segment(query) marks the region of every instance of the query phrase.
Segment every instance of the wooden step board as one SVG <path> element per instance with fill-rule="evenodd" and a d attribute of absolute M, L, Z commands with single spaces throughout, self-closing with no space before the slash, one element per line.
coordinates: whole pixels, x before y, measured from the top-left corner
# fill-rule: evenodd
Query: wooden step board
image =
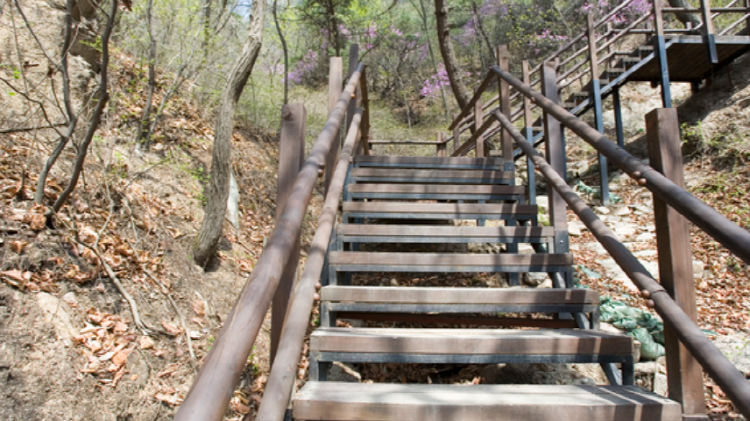
<path fill-rule="evenodd" d="M 510 329 L 436 329 L 414 328 L 352 328 L 320 327 L 311 334 L 309 347 L 310 375 L 311 380 L 325 380 L 328 365 L 333 362 L 366 363 L 466 364 L 489 364 L 512 363 L 532 364 L 541 363 L 551 364 L 584 363 L 622 363 L 622 375 L 624 384 L 633 384 L 634 343 L 630 336 L 593 330 L 559 329 L 526 330 Z"/>
<path fill-rule="evenodd" d="M 493 220 L 503 220 L 513 222 L 531 221 L 535 225 L 539 208 L 535 205 L 501 204 L 453 203 L 425 203 L 403 202 L 343 202 L 343 221 L 354 218 L 398 219 L 421 220 L 474 220 L 478 219 Z"/>
<path fill-rule="evenodd" d="M 541 289 L 471 288 L 420 287 L 326 286 L 321 289 L 321 326 L 333 326 L 339 312 L 341 318 L 357 318 L 368 319 L 370 316 L 359 316 L 353 313 L 431 314 L 522 313 L 590 313 L 591 328 L 598 329 L 599 309 L 599 293 L 586 289 Z M 440 320 L 450 321 L 449 317 Z"/>
<path fill-rule="evenodd" d="M 481 158 L 459 157 L 423 157 L 389 156 L 357 155 L 354 160 L 354 165 L 361 167 L 379 167 L 402 168 L 443 169 L 487 169 L 492 170 L 503 169 L 505 164 L 505 160 L 501 158 Z"/>
<path fill-rule="evenodd" d="M 409 183 L 450 184 L 493 184 L 497 185 L 510 184 L 514 181 L 514 173 L 509 171 L 487 170 L 434 169 L 412 169 L 390 168 L 366 168 L 352 168 L 350 174 L 353 180 L 358 183 L 366 182 Z"/>
<path fill-rule="evenodd" d="M 374 243 L 502 243 L 507 244 L 530 243 L 537 244 L 554 242 L 555 231 L 553 227 L 526 226 L 512 227 L 470 226 L 427 226 L 423 225 L 411 226 L 404 225 L 340 224 L 336 229 L 337 250 L 342 250 L 341 246 L 345 243 L 361 243 L 365 242 Z"/>
<path fill-rule="evenodd" d="M 325 382 L 308 382 L 296 395 L 293 400 L 292 417 L 297 420 L 366 421 L 649 421 L 682 421 L 681 404 L 634 386 L 509 385 L 450 385 L 428 384 L 376 384 Z"/>
<path fill-rule="evenodd" d="M 525 196 L 525 186 L 485 185 L 442 185 L 420 184 L 354 184 L 347 186 L 346 200 L 357 199 L 392 199 L 415 200 L 458 200 L 481 201 L 523 201 Z"/>
<path fill-rule="evenodd" d="M 573 263 L 572 254 L 474 254 L 452 253 L 399 253 L 331 251 L 329 255 L 329 281 L 332 286 L 337 284 L 338 274 L 345 272 L 413 272 L 432 273 L 481 272 L 504 273 L 548 272 L 566 272 L 570 270 Z"/>

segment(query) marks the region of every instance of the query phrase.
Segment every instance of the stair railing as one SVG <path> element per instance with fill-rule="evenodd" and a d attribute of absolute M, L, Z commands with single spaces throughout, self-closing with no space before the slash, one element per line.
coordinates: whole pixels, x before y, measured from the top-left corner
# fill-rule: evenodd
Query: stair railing
<path fill-rule="evenodd" d="M 228 315 L 189 392 L 175 416 L 177 421 L 217 421 L 222 419 L 235 387 L 247 364 L 247 360 L 285 267 L 291 256 L 318 177 L 333 169 L 325 166 L 326 158 L 333 145 L 338 143 L 337 135 L 351 103 L 361 103 L 365 108 L 358 108 L 352 113 L 343 150 L 337 161 L 326 199 L 326 206 L 311 247 L 302 280 L 296 284 L 292 292 L 277 354 L 263 401 L 272 407 L 263 414 L 272 413 L 266 419 L 282 420 L 296 376 L 306 326 L 310 316 L 315 286 L 320 274 L 343 181 L 350 158 L 358 146 L 356 142 L 367 129 L 366 90 L 364 75 L 364 64 L 356 65 L 330 113 L 328 119 L 297 176 L 283 210 L 251 276 L 232 310 Z M 271 385 L 278 394 L 269 392 Z M 361 88 L 362 96 L 355 94 Z M 311 274 L 315 267 L 318 274 Z"/>
<path fill-rule="evenodd" d="M 750 418 L 750 383 L 703 333 L 691 318 L 615 235 L 568 185 L 564 179 L 564 166 L 557 164 L 550 165 L 535 149 L 533 144 L 519 131 L 507 116 L 495 111 L 491 115 L 524 151 L 532 160 L 535 168 L 546 178 L 548 184 L 576 214 L 638 288 L 649 306 L 654 308 L 668 327 L 709 375 L 713 378 L 743 415 Z M 491 71 L 526 98 L 538 105 L 547 115 L 575 133 L 641 185 L 649 189 L 656 197 L 700 228 L 745 262 L 750 264 L 750 233 L 729 220 L 650 166 L 643 163 L 583 121 L 506 71 L 496 66 Z M 548 69 L 554 79 L 554 69 Z"/>

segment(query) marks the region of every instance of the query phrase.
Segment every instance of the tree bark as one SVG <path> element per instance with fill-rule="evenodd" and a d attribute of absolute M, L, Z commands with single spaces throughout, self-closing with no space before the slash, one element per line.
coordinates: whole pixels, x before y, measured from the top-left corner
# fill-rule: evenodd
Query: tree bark
<path fill-rule="evenodd" d="M 283 103 L 285 106 L 288 102 L 288 92 L 289 88 L 288 73 L 289 62 L 288 55 L 288 49 L 286 41 L 281 28 L 279 24 L 277 13 L 277 1 L 279 0 L 274 0 L 272 12 L 273 12 L 274 21 L 282 46 L 284 58 L 284 96 Z"/>
<path fill-rule="evenodd" d="M 236 106 L 247 82 L 251 74 L 262 44 L 262 36 L 265 23 L 266 1 L 254 1 L 252 7 L 252 15 L 248 30 L 248 37 L 241 53 L 231 70 L 224 88 L 222 92 L 215 130 L 210 179 L 206 189 L 207 204 L 204 219 L 193 249 L 195 262 L 204 267 L 208 264 L 215 254 L 220 237 L 227 208 L 231 171 L 232 139 Z"/>
<path fill-rule="evenodd" d="M 156 41 L 153 34 L 152 19 L 153 0 L 148 0 L 147 5 L 147 28 L 149 39 L 148 66 L 148 84 L 146 101 L 141 118 L 137 142 L 141 142 L 147 150 L 150 145 L 150 124 L 152 105 L 156 82 L 155 75 L 156 47 Z"/>
<path fill-rule="evenodd" d="M 448 22 L 448 10 L 444 0 L 435 0 L 435 11 L 436 15 L 438 40 L 441 53 L 453 93 L 460 108 L 464 110 L 469 100 L 468 91 L 461 76 L 457 60 L 450 38 L 450 30 Z"/>
<path fill-rule="evenodd" d="M 693 29 L 702 23 L 702 21 L 696 14 L 690 13 L 677 13 L 675 17 L 687 27 L 689 22 L 692 26 Z M 671 7 L 682 8 L 688 8 L 693 7 L 685 0 L 668 0 L 668 2 Z"/>

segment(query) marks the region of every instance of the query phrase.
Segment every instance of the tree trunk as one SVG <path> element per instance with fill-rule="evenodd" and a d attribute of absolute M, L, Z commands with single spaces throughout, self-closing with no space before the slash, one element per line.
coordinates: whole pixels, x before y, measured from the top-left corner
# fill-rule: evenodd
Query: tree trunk
<path fill-rule="evenodd" d="M 423 28 L 427 42 L 429 54 L 436 75 L 439 71 L 433 48 L 431 39 L 429 35 L 429 30 L 428 26 L 427 13 L 424 0 L 419 0 L 420 7 L 417 11 L 422 20 Z M 442 84 L 439 84 L 445 116 L 446 121 L 450 122 L 451 121 L 445 88 Z"/>
<path fill-rule="evenodd" d="M 138 142 L 142 143 L 145 149 L 148 149 L 150 145 L 150 124 L 152 105 L 156 82 L 155 77 L 156 45 L 156 41 L 153 34 L 152 19 L 153 0 L 148 0 L 147 7 L 147 27 L 149 39 L 148 66 L 148 84 L 146 101 L 141 118 L 138 136 Z"/>
<path fill-rule="evenodd" d="M 210 179 L 206 189 L 207 206 L 203 222 L 194 246 L 194 259 L 197 264 L 205 267 L 214 256 L 222 233 L 222 228 L 226 213 L 231 173 L 232 138 L 234 125 L 234 117 L 237 104 L 252 71 L 261 47 L 263 30 L 265 23 L 266 1 L 254 1 L 252 7 L 252 15 L 248 30 L 248 37 L 241 53 L 231 70 L 221 96 L 214 136 L 214 141 Z"/>
<path fill-rule="evenodd" d="M 274 21 L 282 46 L 284 58 L 284 96 L 283 103 L 285 106 L 288 102 L 288 92 L 289 88 L 288 73 L 289 62 L 288 55 L 288 49 L 287 44 L 278 20 L 277 13 L 277 1 L 279 0 L 274 0 L 272 13 L 273 12 Z"/>
<path fill-rule="evenodd" d="M 450 38 L 450 29 L 448 23 L 448 11 L 444 0 L 435 0 L 435 7 L 439 45 L 448 77 L 450 81 L 451 88 L 458 104 L 461 109 L 465 108 L 469 100 L 468 92 L 461 76 L 456 57 Z"/>
<path fill-rule="evenodd" d="M 677 13 L 675 17 L 687 27 L 689 22 L 692 26 L 693 29 L 702 23 L 702 21 L 696 14 L 692 13 Z M 671 7 L 682 8 L 688 8 L 692 7 L 687 0 L 668 0 L 668 2 Z"/>

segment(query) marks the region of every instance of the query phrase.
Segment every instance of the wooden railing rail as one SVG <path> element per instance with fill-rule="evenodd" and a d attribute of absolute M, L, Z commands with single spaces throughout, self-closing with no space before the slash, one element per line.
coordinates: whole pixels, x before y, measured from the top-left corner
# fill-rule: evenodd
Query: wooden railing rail
<path fill-rule="evenodd" d="M 189 392 L 175 416 L 176 421 L 217 421 L 222 419 L 234 389 L 247 363 L 247 359 L 260 328 L 285 266 L 291 255 L 316 183 L 329 151 L 337 140 L 336 135 L 344 119 L 346 109 L 359 84 L 364 65 L 359 64 L 339 97 L 322 131 L 315 142 L 295 181 L 290 195 L 274 230 L 236 304 L 228 315 Z M 285 351 L 282 344 L 278 353 Z"/>
<path fill-rule="evenodd" d="M 358 132 L 364 111 L 360 107 L 352 118 L 352 122 L 336 165 L 331 184 L 308 254 L 303 273 L 292 294 L 278 353 L 273 363 L 258 412 L 255 421 L 283 421 L 297 377 L 297 369 L 301 356 L 304 340 L 313 306 L 316 286 L 319 282 L 336 217 L 350 160 L 355 154 L 358 148 L 357 142 L 359 138 Z"/>
<path fill-rule="evenodd" d="M 567 184 L 561 175 L 548 164 L 507 117 L 495 111 L 491 116 L 509 132 L 517 143 L 532 160 L 536 168 L 579 217 L 635 284 L 668 326 L 692 355 L 730 398 L 738 410 L 746 417 L 750 416 L 750 385 L 744 377 L 721 352 L 703 333 L 685 312 L 622 243 L 618 241 L 611 231 Z M 538 104 L 542 109 L 608 158 L 641 185 L 645 186 L 660 200 L 694 223 L 745 262 L 750 264 L 750 233 L 733 223 L 650 166 L 644 164 L 577 117 L 503 70 L 493 66 L 493 71 L 524 95 Z"/>

